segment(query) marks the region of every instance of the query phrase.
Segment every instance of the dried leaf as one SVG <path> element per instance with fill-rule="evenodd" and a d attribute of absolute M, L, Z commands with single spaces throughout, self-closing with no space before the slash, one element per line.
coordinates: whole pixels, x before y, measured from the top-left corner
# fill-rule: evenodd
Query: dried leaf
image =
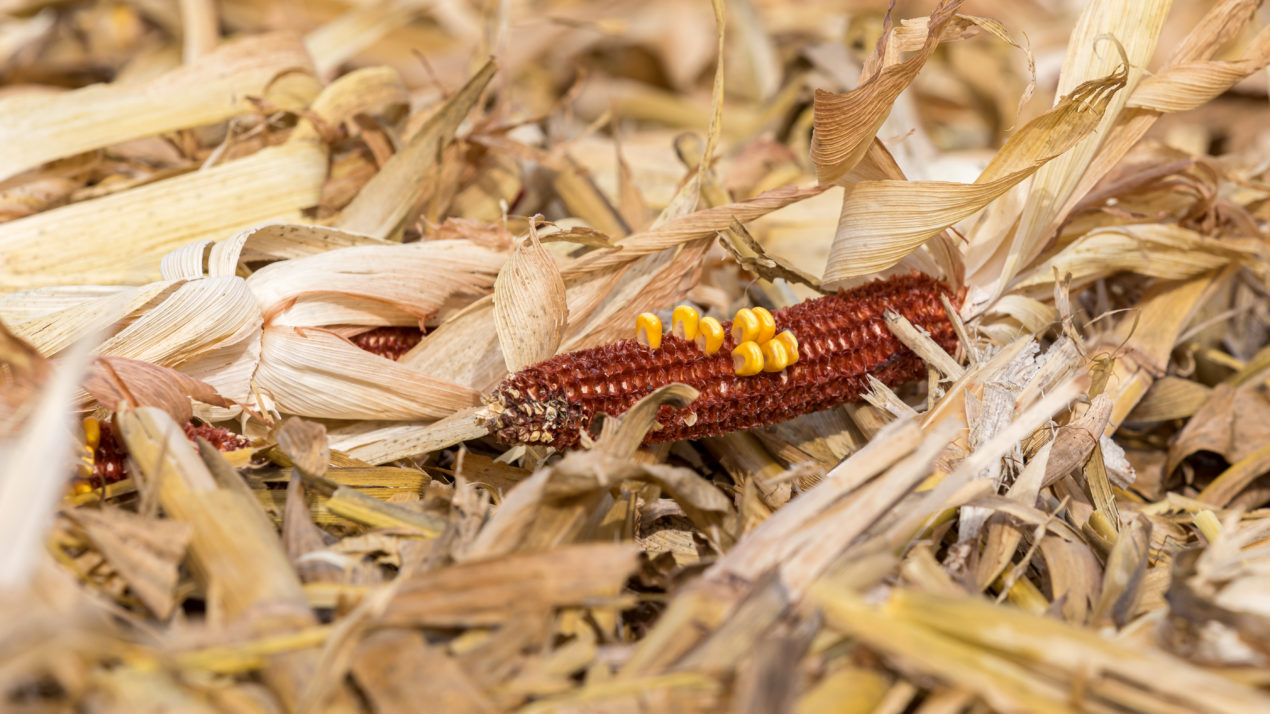
<path fill-rule="evenodd" d="M 823 278 L 826 288 L 840 287 L 847 280 L 888 268 L 954 223 L 978 211 L 1096 131 L 1106 111 L 1125 85 L 1127 75 L 1123 70 L 1079 85 L 1046 113 L 1028 123 L 1008 140 L 972 185 L 942 182 L 864 181 L 847 185 L 837 231 Z"/>
<path fill-rule="evenodd" d="M 360 645 L 353 664 L 353 673 L 378 712 L 405 712 L 417 708 L 422 701 L 443 711 L 489 713 L 497 711 L 496 707 L 471 680 L 458 661 L 433 645 L 429 645 L 419 634 L 408 632 L 383 631 L 370 634 Z"/>
<path fill-rule="evenodd" d="M 404 245 L 382 245 L 339 248 L 271 264 L 255 272 L 246 281 L 271 326 L 318 327 L 336 325 L 417 325 L 433 316 L 450 300 L 481 295 L 490 289 L 504 255 L 463 241 L 431 241 Z M 366 279 L 369 273 L 375 273 L 375 280 Z"/>
<path fill-rule="evenodd" d="M 1127 418 L 1132 421 L 1150 422 L 1184 418 L 1194 415 L 1199 408 L 1209 400 L 1213 390 L 1203 384 L 1178 377 L 1164 377 L 1154 383 Z"/>
<path fill-rule="evenodd" d="M 441 149 L 452 140 L 459 125 L 475 105 L 496 70 L 494 63 L 490 60 L 412 136 L 409 141 L 362 190 L 349 206 L 341 212 L 335 227 L 351 232 L 386 239 L 395 235 L 423 191 L 425 176 L 435 163 Z"/>
<path fill-rule="evenodd" d="M 282 423 L 275 435 L 278 447 L 301 473 L 312 476 L 324 476 L 330 461 L 330 452 L 326 436 L 326 430 L 321 424 L 305 421 L 292 416 Z"/>
<path fill-rule="evenodd" d="M 961 5 L 960 0 L 945 0 L 931 13 L 924 42 L 916 54 L 905 61 L 883 67 L 854 90 L 840 95 L 817 90 L 815 94 L 815 132 L 812 145 L 812 157 L 820 184 L 831 184 L 839 181 L 859 162 L 869 148 L 896 98 L 909 85 L 937 47 L 944 29 Z M 883 43 L 878 49 L 886 49 Z"/>
<path fill-rule="evenodd" d="M 182 128 L 214 123 L 254 109 L 247 97 L 267 95 L 271 102 L 294 108 L 303 107 L 317 95 L 318 83 L 305 69 L 311 66 L 307 54 L 296 38 L 282 34 L 247 37 L 227 43 L 193 63 L 140 85 L 132 84 L 96 85 L 65 93 L 8 97 L 0 101 L 0 167 L 0 178 L 5 178 L 50 160 L 141 137 L 160 134 Z"/>
<path fill-rule="evenodd" d="M 1130 92 L 1137 86 L 1142 70 L 1154 52 L 1164 20 L 1171 4 L 1170 0 L 1135 2 L 1131 0 L 1096 0 L 1085 7 L 1070 38 L 1057 92 L 1062 96 L 1077 92 L 1080 86 L 1106 76 L 1116 68 L 1129 74 L 1123 81 Z M 1019 269 L 1038 254 L 1050 237 L 1054 222 L 1061 219 L 1064 205 L 1075 190 L 1092 157 L 1099 149 L 1127 102 L 1129 92 L 1118 92 L 1102 106 L 1098 126 L 1070 151 L 1040 169 L 1030 189 L 1033 198 L 1023 208 L 1001 270 L 1002 281 L 1011 279 Z M 1105 40 L 1114 37 L 1114 46 Z"/>
<path fill-rule="evenodd" d="M 1208 399 L 1195 413 L 1169 449 L 1169 460 L 1166 468 L 1170 473 L 1188 456 L 1200 451 L 1210 451 L 1222 455 L 1230 464 L 1239 461 L 1270 441 L 1270 398 L 1252 384 L 1237 389 L 1225 384 L 1219 384 L 1212 391 Z"/>
<path fill-rule="evenodd" d="M 367 353 L 329 331 L 316 328 L 302 329 L 277 326 L 264 331 L 260 364 L 254 377 L 255 384 L 272 398 L 280 410 L 303 416 L 331 418 L 394 419 L 439 419 L 478 402 L 478 394 L 473 390 L 433 378 L 390 360 Z"/>
<path fill-rule="evenodd" d="M 180 563 L 192 533 L 188 524 L 163 519 L 149 518 L 112 508 L 99 511 L 77 509 L 69 517 L 83 529 L 94 546 L 119 574 L 135 594 L 158 618 L 168 618 L 175 607 Z"/>
<path fill-rule="evenodd" d="M 636 548 L 623 544 L 579 544 L 536 553 L 518 554 L 486 560 L 469 562 L 414 576 L 401 583 L 381 619 L 385 625 L 445 627 L 497 624 L 561 607 L 584 605 L 598 598 L 614 598 L 636 566 Z"/>
<path fill-rule="evenodd" d="M 116 357 L 98 357 L 91 366 L 83 386 L 98 402 L 112 410 L 122 402 L 132 407 L 147 406 L 162 408 L 178 423 L 185 424 L 192 416 L 191 399 L 222 407 L 229 407 L 232 403 L 220 395 L 211 385 L 174 370 L 138 360 Z"/>
<path fill-rule="evenodd" d="M 554 355 L 564 335 L 568 313 L 564 283 L 555 260 L 542 246 L 531 223 L 530 234 L 516 249 L 500 271 L 494 285 L 494 321 L 507 370 L 514 372 Z"/>
<path fill-rule="evenodd" d="M 299 218 L 299 210 L 317 204 L 327 169 L 326 147 L 313 136 L 298 132 L 288 142 L 209 169 L 164 180 L 92 200 L 80 202 L 0 225 L 0 250 L 8 258 L 0 270 L 0 284 L 5 292 L 66 283 L 106 284 L 142 284 L 159 278 L 159 258 L 174 248 L 199 240 L 216 240 L 248 226 L 264 222 Z M 111 224 L 111 231 L 98 231 L 105 220 Z M 84 235 L 94 235 L 94 241 L 79 240 Z"/>

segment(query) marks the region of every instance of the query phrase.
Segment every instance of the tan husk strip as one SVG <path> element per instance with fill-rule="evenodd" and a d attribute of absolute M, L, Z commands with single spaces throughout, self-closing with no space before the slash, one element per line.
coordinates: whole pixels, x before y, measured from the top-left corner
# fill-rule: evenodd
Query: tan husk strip
<path fill-rule="evenodd" d="M 1078 86 L 1106 75 L 1117 67 L 1127 74 L 1125 85 L 1130 92 L 1136 85 L 1143 67 L 1152 55 L 1171 0 L 1154 0 L 1147 2 L 1134 2 L 1123 0 L 1097 0 L 1085 7 L 1069 41 L 1058 90 L 1061 95 L 1076 91 Z M 1008 281 L 1043 248 L 1066 200 L 1071 196 L 1086 168 L 1118 117 L 1128 98 L 1124 91 L 1110 98 L 1097 128 L 1070 151 L 1038 171 L 1030 189 L 1038 199 L 1030 201 L 1024 206 L 1000 264 L 1000 281 Z M 1114 50 L 1096 51 L 1107 37 L 1114 38 Z"/>
<path fill-rule="evenodd" d="M 302 329 L 279 326 L 270 328 L 264 333 L 260 363 L 252 381 L 271 398 L 282 412 L 312 416 L 336 418 L 438 419 L 479 402 L 476 391 L 430 377 L 386 359 L 372 356 L 331 332 L 318 328 Z M 292 374 L 304 374 L 303 382 L 295 380 Z M 368 359 L 376 361 L 373 367 L 368 365 Z"/>
<path fill-rule="evenodd" d="M 395 244 L 352 246 L 270 264 L 252 274 L 245 283 L 258 302 L 270 326 L 285 325 L 301 327 L 354 324 L 417 324 L 434 316 L 449 300 L 464 296 L 472 297 L 484 294 L 493 286 L 494 276 L 506 257 L 501 253 L 462 241 L 441 240 L 402 245 Z M 379 269 L 378 279 L 370 283 L 364 279 L 366 272 Z M 386 263 L 390 268 L 378 269 Z"/>
<path fill-rule="evenodd" d="M 938 45 L 944 28 L 961 4 L 961 0 L 944 0 L 932 14 L 927 24 L 925 40 L 916 54 L 905 61 L 877 68 L 871 75 L 863 76 L 859 87 L 843 95 L 835 95 L 818 89 L 815 95 L 815 132 L 812 144 L 812 157 L 820 184 L 832 184 L 843 178 L 864 156 L 897 97 L 912 81 Z M 890 34 L 884 33 L 877 49 L 883 51 Z"/>
<path fill-rule="evenodd" d="M 1087 137 L 1099 125 L 1106 110 L 1124 86 L 1127 77 L 1123 70 L 1078 86 L 1053 109 L 1024 126 L 1009 139 L 973 184 L 894 181 L 865 181 L 847 185 L 840 221 L 822 281 L 828 288 L 842 285 L 846 280 L 888 268 L 952 224 L 978 211 Z"/>
<path fill-rule="evenodd" d="M 555 261 L 539 242 L 532 220 L 529 235 L 516 248 L 495 281 L 493 294 L 495 327 L 508 371 L 513 372 L 554 355 L 563 337 L 568 315 L 564 283 Z"/>
<path fill-rule="evenodd" d="M 1208 60 L 1244 27 L 1259 3 L 1255 0 L 1222 0 L 1215 3 L 1172 54 L 1164 71 L 1168 72 L 1171 67 Z M 1074 204 L 1100 181 L 1160 117 L 1160 113 L 1130 106 L 1124 111 L 1084 174 L 1079 185 L 1073 192 L 1060 216 L 1071 210 Z M 1194 87 L 1180 87 L 1186 93 L 1197 91 Z M 1156 91 L 1162 89 L 1158 85 L 1150 88 Z M 1216 86 L 1228 86 L 1218 82 Z"/>
<path fill-rule="evenodd" d="M 136 138 L 155 135 L 181 128 L 217 123 L 235 115 L 254 111 L 250 96 L 267 97 L 272 104 L 291 109 L 304 108 L 321 89 L 312 75 L 311 63 L 297 38 L 283 34 L 243 38 L 226 44 L 196 62 L 141 85 L 97 85 L 70 92 L 49 95 L 9 96 L 0 101 L 0 180 L 48 161 Z"/>
<path fill-rule="evenodd" d="M 1042 175 L 1051 185 L 1037 185 L 1032 190 L 1047 190 L 1066 198 L 1065 203 L 1031 209 L 1031 231 L 1013 230 L 1014 240 L 994 245 L 984 244 L 985 251 L 992 255 L 972 265 L 985 289 L 972 291 L 967 303 L 978 305 L 1000 294 L 1004 284 L 1044 247 L 1043 243 L 1084 195 L 1119 161 L 1160 116 L 1160 112 L 1131 106 L 1108 115 L 1116 119 L 1115 123 L 1099 129 L 1102 139 L 1095 148 L 1089 141 L 1083 149 L 1083 156 L 1066 159 L 1061 167 Z M 1246 22 L 1256 3 L 1245 0 L 1226 0 L 1213 6 L 1173 54 L 1165 71 L 1210 59 Z M 1123 42 L 1125 36 L 1155 41 L 1144 37 L 1162 17 L 1161 3 L 1139 6 L 1134 3 L 1115 3 L 1121 5 L 1108 15 L 1128 28 L 1117 35 Z M 1229 86 L 1226 75 L 1201 70 L 1181 71 L 1181 85 L 1175 88 L 1154 84 L 1148 88 L 1148 96 L 1165 92 L 1170 98 L 1212 92 Z M 1069 63 L 1075 62 L 1079 69 L 1087 70 L 1093 53 L 1078 52 L 1073 42 L 1069 47 Z M 1099 36 L 1100 29 L 1088 24 L 1081 28 L 1086 46 Z M 1097 18 L 1097 7 L 1091 4 L 1086 13 L 1086 18 Z M 1254 72 L 1258 58 L 1241 67 Z M 1142 67 L 1144 55 L 1140 54 L 1134 66 Z M 1043 220 L 1040 213 L 1043 209 L 1050 212 Z M 1208 86 L 1201 88 L 1194 85 L 1204 81 Z M 1144 12 L 1147 22 L 1135 13 Z"/>
<path fill-rule="evenodd" d="M 428 120 L 371 180 L 348 207 L 342 211 L 336 223 L 337 227 L 347 231 L 386 239 L 393 236 L 423 190 L 423 179 L 433 165 L 442 146 L 451 140 L 460 123 L 472 109 L 495 72 L 495 64 L 491 61 L 484 64 L 457 93 Z"/>
<path fill-rule="evenodd" d="M 325 128 L 327 122 L 339 123 L 356 112 L 371 111 L 402 100 L 392 72 L 359 72 L 338 79 L 312 99 L 311 114 L 299 123 L 285 143 L 197 171 L 73 204 L 0 225 L 0 248 L 8 257 L 0 267 L 0 292 L 71 282 L 139 284 L 159 278 L 157 257 L 190 242 L 222 239 L 240 229 L 269 221 L 298 221 L 302 210 L 318 204 L 328 168 L 328 148 L 314 127 Z M 106 219 L 112 230 L 95 231 Z M 83 235 L 94 235 L 94 240 L 77 240 Z"/>
<path fill-rule="evenodd" d="M 70 282 L 94 284 L 135 284 L 158 278 L 158 258 L 173 248 L 195 240 L 220 238 L 241 228 L 260 222 L 298 218 L 300 209 L 316 204 L 326 171 L 326 150 L 315 138 L 298 138 L 204 171 L 183 175 L 112 195 L 59 208 L 0 226 L 0 249 L 7 257 L 0 269 L 0 289 L 10 291 Z M 95 231 L 107 218 L 113 226 L 110 232 Z M 97 235 L 96 241 L 71 240 L 82 235 Z"/>

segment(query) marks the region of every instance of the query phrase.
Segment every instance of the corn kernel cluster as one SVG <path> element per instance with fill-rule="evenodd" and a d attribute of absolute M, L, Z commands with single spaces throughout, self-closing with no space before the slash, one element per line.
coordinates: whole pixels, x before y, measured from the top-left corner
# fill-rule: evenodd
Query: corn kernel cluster
<path fill-rule="evenodd" d="M 785 330 L 777 335 L 775 317 L 763 307 L 739 309 L 732 322 L 731 335 L 735 347 L 732 351 L 734 373 L 739 376 L 752 376 L 764 372 L 780 372 L 799 361 L 798 340 L 791 330 Z M 680 305 L 673 310 L 671 334 L 680 339 L 694 344 L 706 355 L 713 355 L 722 348 L 726 334 L 722 325 L 714 317 L 701 318 L 697 310 L 687 305 Z M 639 344 L 655 350 L 661 347 L 663 327 L 660 320 L 654 313 L 642 313 L 636 319 L 636 339 Z"/>

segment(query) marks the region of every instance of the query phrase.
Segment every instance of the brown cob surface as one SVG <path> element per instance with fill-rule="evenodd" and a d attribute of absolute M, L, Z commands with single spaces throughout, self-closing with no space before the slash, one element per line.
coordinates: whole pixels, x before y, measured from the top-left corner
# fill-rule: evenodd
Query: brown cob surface
<path fill-rule="evenodd" d="M 597 414 L 620 415 L 656 388 L 679 381 L 699 390 L 698 400 L 684 408 L 661 406 L 656 426 L 646 436 L 645 443 L 698 438 L 775 423 L 855 400 L 866 390 L 869 374 L 891 387 L 923 376 L 923 361 L 893 336 L 884 323 L 883 312 L 890 308 L 930 334 L 944 349 L 951 351 L 957 339 L 939 298 L 944 294 L 956 301 L 948 287 L 928 276 L 914 273 L 880 280 L 847 291 L 794 305 L 775 313 L 776 331 L 791 330 L 799 342 L 800 361 L 782 371 L 742 377 L 733 373 L 731 323 L 725 323 L 726 338 L 722 350 L 706 356 L 695 344 L 667 333 L 656 351 L 630 340 L 556 356 L 510 375 L 486 398 L 487 412 L 482 418 L 492 433 L 506 443 L 546 444 L 559 449 L 574 447 Z"/>

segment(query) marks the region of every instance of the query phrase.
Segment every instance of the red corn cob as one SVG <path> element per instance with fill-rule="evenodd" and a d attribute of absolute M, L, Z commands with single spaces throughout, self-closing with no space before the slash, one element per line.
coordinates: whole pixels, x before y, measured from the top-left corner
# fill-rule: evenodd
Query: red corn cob
<path fill-rule="evenodd" d="M 124 447 L 118 441 L 114 434 L 113 429 L 103 426 L 100 437 L 92 456 L 92 472 L 85 481 L 94 488 L 123 480 L 127 476 L 125 463 L 127 454 Z"/>
<path fill-rule="evenodd" d="M 361 349 L 395 361 L 419 343 L 423 335 L 422 331 L 416 327 L 399 327 L 387 326 L 373 329 L 352 337 L 351 341 Z"/>
<path fill-rule="evenodd" d="M 202 424 L 196 425 L 188 421 L 183 427 L 186 435 L 189 440 L 196 443 L 196 438 L 201 437 L 207 441 L 220 452 L 229 452 L 251 447 L 251 441 L 246 437 L 231 431 L 223 427 L 213 426 L 209 424 Z"/>
<path fill-rule="evenodd" d="M 918 378 L 926 372 L 922 361 L 894 337 L 884 324 L 883 312 L 889 308 L 925 330 L 946 350 L 951 350 L 957 341 L 940 299 L 943 294 L 957 300 L 945 285 L 926 275 L 916 273 L 884 279 L 843 292 L 791 306 L 775 313 L 776 331 L 791 330 L 799 342 L 799 361 L 781 372 L 742 377 L 733 373 L 731 323 L 723 325 L 727 336 L 722 350 L 707 356 L 692 343 L 667 334 L 656 351 L 630 340 L 556 356 L 507 377 L 485 400 L 488 409 L 483 422 L 504 443 L 542 443 L 561 449 L 573 447 L 598 413 L 618 416 L 656 388 L 675 382 L 687 383 L 701 392 L 696 402 L 684 408 L 661 406 L 656 426 L 646 436 L 645 443 L 698 438 L 772 424 L 855 400 L 866 390 L 868 374 L 891 386 Z"/>
<path fill-rule="evenodd" d="M 84 484 L 86 488 L 95 488 L 120 481 L 128 476 L 126 464 L 127 451 L 125 446 L 117 440 L 112 428 L 103 425 L 98 443 L 93 453 L 92 473 L 86 477 L 75 480 L 80 484 Z M 196 425 L 188 421 L 183 427 L 186 435 L 192 442 L 201 437 L 209 441 L 218 451 L 227 452 L 249 447 L 251 444 L 250 440 L 223 427 L 217 427 L 206 424 Z"/>

